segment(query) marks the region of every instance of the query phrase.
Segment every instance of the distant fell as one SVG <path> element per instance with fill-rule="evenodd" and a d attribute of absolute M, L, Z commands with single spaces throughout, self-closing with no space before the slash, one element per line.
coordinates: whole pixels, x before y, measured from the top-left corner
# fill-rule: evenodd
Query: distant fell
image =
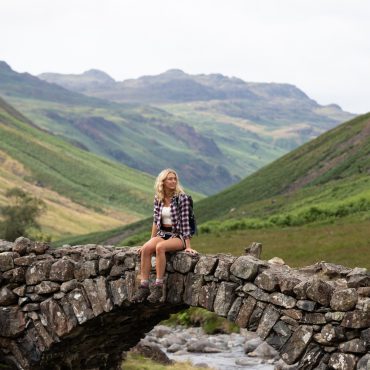
<path fill-rule="evenodd" d="M 158 75 L 148 76 L 120 81 L 116 81 L 103 71 L 91 70 L 80 74 L 70 75 L 54 73 L 45 73 L 38 75 L 41 79 L 58 84 L 74 91 L 86 93 L 89 95 L 102 97 L 117 101 L 131 101 L 165 103 L 218 100 L 241 99 L 256 100 L 280 97 L 285 98 L 304 99 L 315 105 L 314 101 L 298 88 L 289 84 L 246 82 L 239 78 L 225 76 L 221 74 L 208 74 L 190 75 L 179 69 L 171 69 Z M 110 91 L 102 91 L 109 88 Z"/>
<path fill-rule="evenodd" d="M 0 93 L 4 96 L 10 98 L 23 98 L 23 97 L 67 104 L 80 104 L 84 105 L 88 104 L 99 105 L 107 105 L 107 102 L 104 102 L 97 98 L 86 96 L 76 92 L 74 92 L 59 85 L 42 80 L 28 73 L 21 73 L 15 72 L 5 61 L 0 61 Z"/>

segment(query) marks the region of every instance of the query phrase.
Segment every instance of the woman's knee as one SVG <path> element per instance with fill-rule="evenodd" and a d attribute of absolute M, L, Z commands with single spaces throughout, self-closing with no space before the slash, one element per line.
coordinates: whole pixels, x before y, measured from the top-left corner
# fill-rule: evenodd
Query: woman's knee
<path fill-rule="evenodd" d="M 163 242 L 159 242 L 156 246 L 156 253 L 164 253 L 166 250 L 166 246 L 164 242 L 163 240 Z"/>
<path fill-rule="evenodd" d="M 146 243 L 142 246 L 141 252 L 142 250 L 142 254 L 146 255 L 150 255 L 154 253 L 153 249 L 154 249 L 152 245 L 148 242 Z"/>

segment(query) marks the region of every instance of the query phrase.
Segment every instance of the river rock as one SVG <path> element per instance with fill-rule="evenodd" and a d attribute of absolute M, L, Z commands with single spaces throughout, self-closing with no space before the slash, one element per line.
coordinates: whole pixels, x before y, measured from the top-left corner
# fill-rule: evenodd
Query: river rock
<path fill-rule="evenodd" d="M 189 352 L 208 353 L 216 353 L 222 351 L 218 348 L 216 348 L 214 344 L 207 339 L 200 339 L 188 344 L 187 345 L 187 349 Z"/>
<path fill-rule="evenodd" d="M 280 359 L 275 363 L 274 368 L 274 370 L 297 370 L 298 366 L 296 364 L 290 365 L 289 365 L 286 363 L 281 359 Z"/>
<path fill-rule="evenodd" d="M 261 338 L 259 337 L 255 337 L 257 338 L 252 338 L 248 340 L 244 343 L 244 352 L 247 354 L 253 351 L 263 342 Z"/>
<path fill-rule="evenodd" d="M 258 365 L 261 361 L 257 359 L 253 358 L 239 358 L 235 360 L 235 364 L 239 366 L 243 366 L 244 367 L 253 369 L 254 366 Z"/>
<path fill-rule="evenodd" d="M 167 348 L 167 352 L 171 353 L 175 353 L 182 350 L 182 345 L 174 343 L 172 344 Z"/>
<path fill-rule="evenodd" d="M 164 365 L 168 365 L 173 363 L 173 361 L 169 359 L 167 355 L 162 351 L 158 345 L 149 342 L 144 340 L 141 340 L 131 351 L 135 353 L 138 353 L 147 358 L 149 358 L 156 362 L 157 362 Z"/>
<path fill-rule="evenodd" d="M 279 357 L 279 353 L 271 346 L 265 342 L 263 342 L 258 345 L 254 351 L 248 353 L 248 356 L 252 357 L 256 357 L 266 359 L 276 359 Z"/>

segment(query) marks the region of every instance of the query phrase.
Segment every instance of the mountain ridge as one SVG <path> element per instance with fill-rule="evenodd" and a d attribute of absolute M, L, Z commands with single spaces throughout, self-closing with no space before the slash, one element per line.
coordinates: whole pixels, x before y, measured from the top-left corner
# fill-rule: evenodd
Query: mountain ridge
<path fill-rule="evenodd" d="M 110 100 L 123 101 L 135 101 L 138 99 L 142 102 L 143 97 L 154 102 L 179 102 L 199 100 L 251 99 L 256 100 L 260 98 L 270 98 L 273 96 L 281 96 L 287 98 L 298 98 L 310 100 L 313 104 L 317 103 L 311 99 L 301 90 L 294 85 L 285 83 L 248 82 L 236 77 L 230 77 L 220 74 L 200 74 L 194 75 L 188 74 L 179 69 L 171 69 L 157 75 L 148 75 L 142 76 L 136 79 L 128 79 L 121 81 L 116 81 L 104 71 L 94 69 L 78 74 L 70 75 L 54 73 L 43 73 L 37 76 L 44 80 L 55 83 L 78 92 L 87 92 L 93 95 L 98 94 L 101 88 L 113 88 L 114 97 Z M 121 89 L 124 95 L 124 90 L 134 89 L 138 90 L 142 88 L 149 89 L 152 95 L 166 89 L 171 92 L 175 83 L 182 90 L 182 94 L 191 88 L 197 91 L 194 95 L 184 97 L 184 95 L 171 97 L 166 93 L 158 99 L 158 95 L 150 97 L 137 92 L 132 92 L 133 96 L 128 93 L 120 98 L 115 98 Z M 94 75 L 103 77 L 98 79 L 101 84 L 98 85 L 91 81 L 91 85 L 88 85 L 89 81 L 84 81 L 82 88 L 80 84 L 91 71 L 94 71 Z M 106 81 L 110 81 L 108 85 L 103 84 Z M 105 94 L 104 97 L 109 99 L 109 95 Z M 97 91 L 93 90 L 97 87 Z"/>
<path fill-rule="evenodd" d="M 154 175 L 158 174 L 163 168 L 172 167 L 179 171 L 185 187 L 204 194 L 213 194 L 236 182 L 290 150 L 353 116 L 335 106 L 321 107 L 299 90 L 291 86 L 247 83 L 237 78 L 230 78 L 219 74 L 191 76 L 180 70 L 170 70 L 159 76 L 142 77 L 139 83 L 145 85 L 147 80 L 160 80 L 159 86 L 155 81 L 153 90 L 142 89 L 151 101 L 152 91 L 159 90 L 154 96 L 166 98 L 160 103 L 135 101 L 120 103 L 109 101 L 111 90 L 104 87 L 103 80 L 112 81 L 103 71 L 88 70 L 84 76 L 84 94 L 89 94 L 88 87 L 95 86 L 100 95 L 97 99 L 72 92 L 74 102 L 62 97 L 52 101 L 43 96 L 32 93 L 32 86 L 37 91 L 43 90 L 47 83 L 35 77 L 31 86 L 29 76 L 8 69 L 8 74 L 12 72 L 12 80 L 6 85 L 0 84 L 0 93 L 16 108 L 41 128 L 72 143 L 78 147 Z M 246 99 L 203 100 L 188 101 L 200 95 L 204 97 L 221 96 L 242 94 Z M 69 90 L 62 90 L 53 82 L 47 86 L 48 95 L 68 94 Z M 179 85 L 173 76 L 180 76 L 183 84 Z M 167 94 L 179 102 L 167 102 Z M 181 102 L 184 90 L 186 94 L 186 102 Z M 130 84 L 137 84 L 139 80 L 132 80 Z M 6 79 L 2 74 L 0 69 L 0 79 Z M 164 82 L 166 89 L 162 90 Z"/>

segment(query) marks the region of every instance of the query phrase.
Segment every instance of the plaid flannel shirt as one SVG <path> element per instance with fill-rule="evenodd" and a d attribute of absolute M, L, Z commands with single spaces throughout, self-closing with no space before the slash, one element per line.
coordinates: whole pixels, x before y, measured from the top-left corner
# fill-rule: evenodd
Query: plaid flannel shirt
<path fill-rule="evenodd" d="M 189 223 L 189 213 L 190 203 L 189 199 L 186 194 L 180 194 L 172 197 L 170 205 L 171 218 L 172 224 L 172 233 L 176 236 L 180 235 L 185 239 L 191 239 L 191 229 Z M 161 222 L 162 210 L 164 205 L 162 201 L 155 196 L 154 201 L 154 210 L 153 221 L 157 228 L 157 236 L 164 237 L 164 232 L 160 230 L 161 228 Z"/>

